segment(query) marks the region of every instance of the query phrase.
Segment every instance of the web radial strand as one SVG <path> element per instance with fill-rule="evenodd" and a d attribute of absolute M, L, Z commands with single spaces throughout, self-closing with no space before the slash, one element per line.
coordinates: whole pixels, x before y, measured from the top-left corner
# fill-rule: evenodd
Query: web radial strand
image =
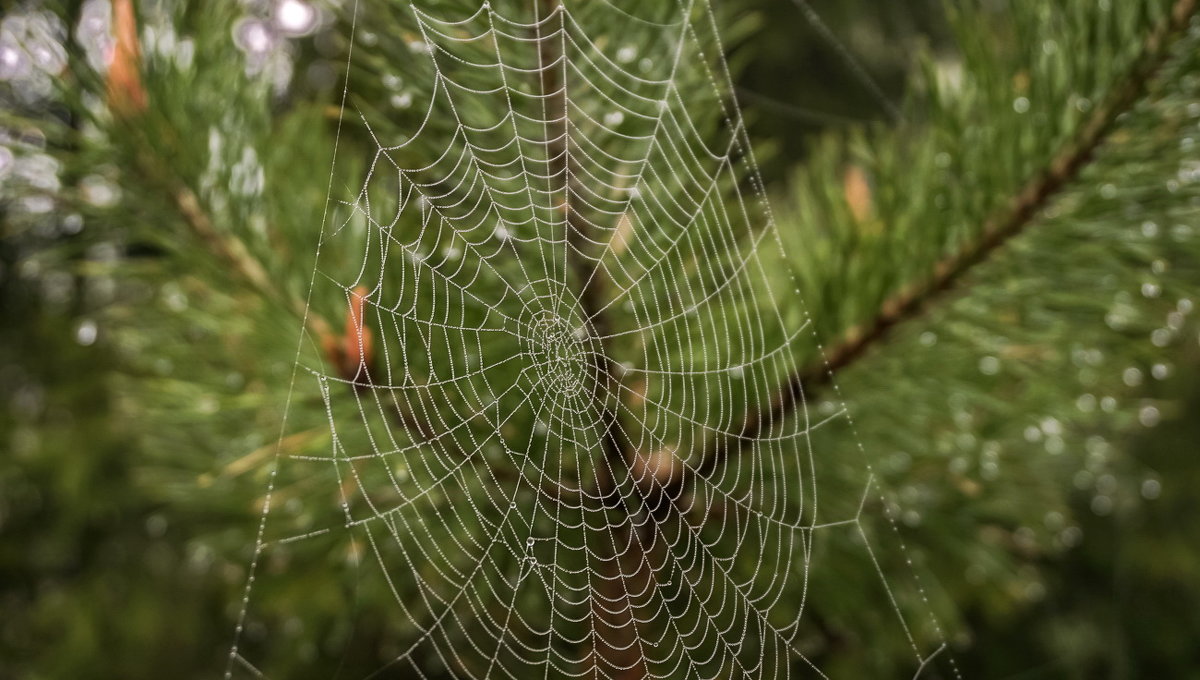
<path fill-rule="evenodd" d="M 348 164 L 331 197 L 333 219 L 319 254 L 312 295 L 316 309 L 343 310 L 363 300 L 366 331 L 342 351 L 363 361 L 339 372 L 314 353 L 295 389 L 319 405 L 320 418 L 281 441 L 278 489 L 283 498 L 257 548 L 276 580 L 315 564 L 354 571 L 360 609 L 375 611 L 374 677 L 826 677 L 802 640 L 821 582 L 848 561 L 881 577 L 876 602 L 892 612 L 895 634 L 911 641 L 914 668 L 924 668 L 939 648 L 886 576 L 876 526 L 863 518 L 878 495 L 868 468 L 843 463 L 853 443 L 821 449 L 813 435 L 847 421 L 839 404 L 799 405 L 789 417 L 746 435 L 746 415 L 769 408 L 800 362 L 819 354 L 765 198 L 709 6 L 701 0 L 617 5 L 603 0 L 566 5 L 536 3 L 416 3 L 357 22 L 409 37 L 410 78 L 424 97 L 413 124 L 400 127 L 371 101 L 354 99 L 345 117 L 360 127 L 375 152 Z M 234 649 L 233 675 L 271 675 L 273 656 L 253 659 L 243 645 Z M 860 541 L 850 554 L 823 554 L 823 536 L 839 532 Z M 717 466 L 705 461 L 715 441 L 733 451 Z M 362 62 L 388 60 L 359 44 Z M 322 452 L 298 442 L 323 442 Z"/>

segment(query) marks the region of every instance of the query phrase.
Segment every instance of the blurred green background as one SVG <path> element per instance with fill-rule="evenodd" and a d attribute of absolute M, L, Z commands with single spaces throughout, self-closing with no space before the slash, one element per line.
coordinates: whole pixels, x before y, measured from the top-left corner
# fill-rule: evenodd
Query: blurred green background
<path fill-rule="evenodd" d="M 1200 294 L 1196 240 L 1200 151 L 1200 73 L 1189 54 L 1200 42 L 1194 22 L 1154 87 L 1124 114 L 1108 145 L 1039 220 L 1049 236 L 1022 236 L 950 296 L 895 330 L 883 347 L 837 377 L 868 451 L 894 491 L 905 535 L 932 587 L 957 667 L 966 678 L 1200 678 L 1200 346 L 1189 300 Z M 172 209 L 137 165 L 132 132 L 116 118 L 84 113 L 105 108 L 106 81 L 87 50 L 113 29 L 106 1 L 5 3 L 0 31 L 0 455 L 0 678 L 121 678 L 214 677 L 224 665 L 253 539 L 262 474 L 230 475 L 230 465 L 274 441 L 298 320 L 252 302 L 165 217 Z M 827 342 L 836 339 L 907 278 L 912 234 L 928 226 L 937 254 L 961 237 L 939 234 L 925 217 L 941 211 L 972 225 L 999 207 L 1079 129 L 1105 93 L 1120 87 L 1144 41 L 1173 3 L 1143 1 L 1119 16 L 1093 2 L 978 2 L 811 0 L 821 25 L 792 1 L 727 0 L 717 3 L 747 119 L 783 229 L 813 292 L 804 297 Z M 297 195 L 323 194 L 344 44 L 346 2 L 321 5 L 321 24 L 292 36 L 271 23 L 277 8 L 263 0 L 234 3 L 137 3 L 139 17 L 158 34 L 142 34 L 151 104 L 181 102 L 162 117 L 201 148 L 210 122 L 256 143 L 284 139 L 266 165 L 269 210 Z M 332 624 L 297 659 L 285 677 L 357 677 L 379 665 Z M 814 633 L 815 657 L 843 677 L 910 676 L 911 670 L 863 660 L 884 651 L 836 632 Z M 296 576 L 298 598 L 273 607 L 334 611 L 350 597 L 347 583 L 322 583 L 316 570 Z M 196 57 L 185 79 L 163 66 L 165 25 L 194 38 Z M 270 50 L 241 35 L 248 17 L 270 37 Z M 174 157 L 185 180 L 206 160 Z M 293 256 L 307 263 L 310 235 L 297 235 Z M 892 241 L 878 235 L 897 223 L 916 231 Z M 379 76 L 363 65 L 361 96 Z"/>

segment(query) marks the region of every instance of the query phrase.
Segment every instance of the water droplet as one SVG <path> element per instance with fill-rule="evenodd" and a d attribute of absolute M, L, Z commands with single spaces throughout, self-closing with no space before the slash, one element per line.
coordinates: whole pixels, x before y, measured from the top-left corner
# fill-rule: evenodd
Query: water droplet
<path fill-rule="evenodd" d="M 148 535 L 152 538 L 161 538 L 165 533 L 168 527 L 168 522 L 167 518 L 160 514 L 155 513 L 149 516 L 145 521 L 145 528 Z"/>
<path fill-rule="evenodd" d="M 87 346 L 91 346 L 96 341 L 98 333 L 98 328 L 94 321 L 88 320 L 84 320 L 78 326 L 75 333 L 76 340 L 80 345 Z"/>
<path fill-rule="evenodd" d="M 1000 362 L 998 358 L 993 356 L 985 356 L 979 360 L 979 368 L 980 372 L 986 375 L 996 375 L 1000 370 Z"/>
<path fill-rule="evenodd" d="M 4 67 L 2 72 L 5 79 L 11 79 L 15 73 L 18 73 L 18 68 L 21 63 L 21 56 L 19 52 L 15 47 L 6 45 L 0 49 L 0 67 Z"/>
<path fill-rule="evenodd" d="M 1135 367 L 1129 367 L 1123 372 L 1122 377 L 1123 381 L 1127 386 L 1136 387 L 1142 383 L 1143 378 L 1141 370 Z"/>
<path fill-rule="evenodd" d="M 1141 486 L 1141 495 L 1148 500 L 1155 500 L 1161 495 L 1161 484 L 1157 479 L 1149 478 L 1144 480 Z"/>
<path fill-rule="evenodd" d="M 413 98 L 411 93 L 406 92 L 393 95 L 390 99 L 390 103 L 394 108 L 403 109 L 409 108 L 412 104 Z"/>
<path fill-rule="evenodd" d="M 1158 424 L 1161 419 L 1161 415 L 1158 409 L 1152 405 L 1147 405 L 1140 409 L 1138 417 L 1141 424 L 1146 427 L 1152 427 Z"/>
<path fill-rule="evenodd" d="M 1045 448 L 1048 453 L 1052 455 L 1060 455 L 1065 449 L 1065 443 L 1061 436 L 1051 436 L 1046 439 Z"/>
<path fill-rule="evenodd" d="M 1089 393 L 1086 393 L 1079 396 L 1076 401 L 1076 406 L 1078 410 L 1085 413 L 1089 413 L 1095 410 L 1097 403 L 1095 396 Z"/>
<path fill-rule="evenodd" d="M 1057 436 L 1062 434 L 1063 430 L 1061 422 L 1052 417 L 1045 417 L 1040 423 L 1040 430 L 1048 436 Z"/>
<path fill-rule="evenodd" d="M 1113 499 L 1109 496 L 1100 494 L 1093 497 L 1091 504 L 1091 508 L 1094 513 L 1099 516 L 1106 516 L 1111 513 L 1113 506 Z"/>
<path fill-rule="evenodd" d="M 318 12 L 313 6 L 301 0 L 280 0 L 275 9 L 273 18 L 276 26 L 285 34 L 295 36 L 301 36 L 309 33 L 317 26 Z"/>
<path fill-rule="evenodd" d="M 118 188 L 104 178 L 97 175 L 91 175 L 82 179 L 80 183 L 80 190 L 85 201 L 94 206 L 104 208 L 113 206 L 118 202 L 120 193 Z"/>
<path fill-rule="evenodd" d="M 1013 108 L 1015 112 L 1023 114 L 1027 112 L 1030 108 L 1030 100 L 1024 96 L 1016 98 L 1013 102 Z"/>
<path fill-rule="evenodd" d="M 265 23 L 257 19 L 246 17 L 236 22 L 233 27 L 233 37 L 235 45 L 240 49 L 249 54 L 260 55 L 269 51 L 276 45 L 276 38 Z"/>

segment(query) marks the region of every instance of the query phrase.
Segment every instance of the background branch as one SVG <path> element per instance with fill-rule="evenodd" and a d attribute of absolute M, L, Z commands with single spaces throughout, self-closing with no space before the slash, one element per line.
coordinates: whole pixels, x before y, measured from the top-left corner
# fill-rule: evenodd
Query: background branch
<path fill-rule="evenodd" d="M 1164 20 L 1149 35 L 1127 75 L 1042 171 L 1025 183 L 1006 206 L 985 222 L 977 238 L 935 264 L 930 278 L 907 286 L 883 302 L 874 318 L 849 330 L 840 341 L 825 350 L 821 358 L 793 374 L 778 388 L 767 407 L 747 414 L 736 434 L 712 438 L 705 446 L 697 466 L 688 469 L 666 492 L 674 500 L 698 477 L 707 477 L 769 429 L 789 416 L 815 387 L 828 384 L 835 373 L 853 364 L 887 337 L 892 327 L 915 318 L 951 291 L 968 272 L 997 253 L 1002 246 L 1031 226 L 1043 208 L 1077 177 L 1111 133 L 1121 115 L 1129 111 L 1149 90 L 1150 84 L 1169 57 L 1171 46 L 1186 32 L 1200 0 L 1177 0 Z"/>

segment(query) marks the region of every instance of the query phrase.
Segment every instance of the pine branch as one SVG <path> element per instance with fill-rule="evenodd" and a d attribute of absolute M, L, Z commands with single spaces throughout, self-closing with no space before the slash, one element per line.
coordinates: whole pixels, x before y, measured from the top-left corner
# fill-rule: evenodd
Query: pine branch
<path fill-rule="evenodd" d="M 176 209 L 192 231 L 209 250 L 230 265 L 241 278 L 268 299 L 275 299 L 281 296 L 277 286 L 272 285 L 270 277 L 261 262 L 252 255 L 241 240 L 234 236 L 221 233 L 201 206 L 199 199 L 189 187 L 180 182 L 167 190 Z M 283 302 L 294 312 L 303 317 L 305 306 L 301 300 L 293 297 Z"/>
<path fill-rule="evenodd" d="M 139 137 L 142 144 L 135 165 L 147 186 L 155 187 L 166 195 L 186 225 L 208 251 L 231 267 L 238 277 L 265 299 L 273 300 L 287 308 L 298 317 L 306 320 L 306 325 L 324 348 L 334 371 L 351 374 L 342 376 L 352 381 L 356 389 L 370 384 L 357 382 L 370 360 L 366 355 L 349 368 L 339 365 L 338 358 L 327 350 L 338 342 L 328 322 L 310 309 L 306 301 L 297 296 L 288 294 L 274 283 L 267 269 L 235 235 L 223 232 L 216 226 L 197 195 L 182 178 L 175 176 L 169 164 L 153 151 L 156 147 L 146 139 Z M 410 409 L 396 402 L 396 420 L 415 441 L 428 441 L 434 438 L 434 428 Z M 134 123 L 142 112 L 118 112 L 125 123 Z M 363 342 L 361 337 L 356 341 L 347 329 L 347 337 L 340 340 L 350 344 Z M 364 332 L 361 325 L 362 313 L 359 309 L 359 333 Z M 138 136 L 137 131 L 131 129 L 130 136 Z M 563 496 L 556 492 L 555 499 Z"/>
<path fill-rule="evenodd" d="M 155 154 L 156 145 L 146 138 L 141 123 L 149 105 L 146 90 L 142 81 L 137 19 L 131 0 L 113 0 L 115 46 L 109 61 L 105 82 L 109 107 L 118 125 L 128 128 L 122 132 L 138 142 L 134 167 L 141 173 L 146 184 L 164 192 L 185 223 L 209 250 L 231 265 L 240 277 L 268 299 L 278 299 L 282 293 L 272 284 L 266 269 L 235 235 L 221 233 L 203 208 L 197 195 L 183 180 L 175 176 L 169 162 Z M 300 299 L 293 297 L 284 302 L 303 319 L 307 306 Z"/>
<path fill-rule="evenodd" d="M 1115 128 L 1121 115 L 1131 110 L 1149 91 L 1149 86 L 1169 58 L 1171 46 L 1184 35 L 1200 4 L 1200 0 L 1176 0 L 1167 17 L 1150 33 L 1128 73 L 1067 144 L 1058 151 L 1044 169 L 1024 184 L 1006 206 L 985 221 L 979 237 L 937 263 L 930 278 L 908 285 L 882 303 L 873 319 L 850 329 L 839 342 L 826 350 L 821 358 L 791 375 L 775 393 L 767 407 L 748 413 L 736 434 L 714 438 L 706 444 L 699 462 L 666 491 L 670 499 L 677 500 L 696 477 L 709 477 L 729 459 L 793 412 L 816 387 L 830 383 L 834 374 L 856 362 L 887 337 L 893 327 L 917 318 L 935 302 L 944 299 L 969 272 L 999 252 L 1001 247 L 1030 228 L 1042 210 L 1066 187 L 1076 179 Z"/>
<path fill-rule="evenodd" d="M 155 153 L 156 146 L 146 138 L 140 125 L 148 106 L 147 92 L 141 78 L 140 49 L 137 20 L 132 2 L 128 0 L 113 0 L 115 44 L 106 76 L 106 86 L 109 108 L 118 124 L 129 127 L 124 132 L 139 143 L 134 166 L 142 175 L 147 185 L 156 187 L 166 194 L 184 222 L 209 250 L 231 265 L 240 277 L 268 299 L 277 299 L 282 293 L 272 284 L 266 269 L 235 235 L 221 233 L 203 208 L 197 195 L 183 180 L 175 176 L 169 163 Z M 285 301 L 291 309 L 303 318 L 307 307 L 300 299 L 293 297 Z"/>

